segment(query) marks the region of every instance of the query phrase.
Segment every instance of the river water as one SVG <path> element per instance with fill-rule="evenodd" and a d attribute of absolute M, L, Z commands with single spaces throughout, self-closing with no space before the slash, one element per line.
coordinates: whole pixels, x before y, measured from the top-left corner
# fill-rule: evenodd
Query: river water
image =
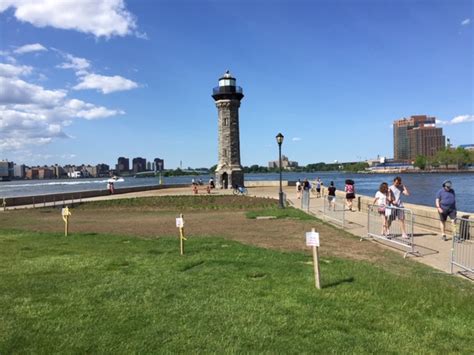
<path fill-rule="evenodd" d="M 418 173 L 420 174 L 400 174 L 404 183 L 410 191 L 411 195 L 405 198 L 406 202 L 434 207 L 435 193 L 440 189 L 443 181 L 450 179 L 455 190 L 458 210 L 474 213 L 474 173 L 450 174 Z M 106 189 L 108 178 L 94 178 L 92 179 L 40 180 L 22 180 L 6 182 L 0 182 L 0 198 L 49 194 L 67 192 L 75 192 Z M 382 174 L 361 174 L 337 172 L 299 173 L 283 172 L 283 180 L 295 180 L 308 178 L 312 182 L 319 176 L 326 186 L 333 180 L 338 190 L 343 190 L 345 179 L 352 178 L 355 182 L 356 194 L 374 196 L 381 182 L 386 182 L 390 185 L 396 175 Z M 116 188 L 138 186 L 158 185 L 158 178 L 136 178 L 130 177 L 121 182 L 115 183 Z M 201 176 L 182 176 L 163 178 L 163 184 L 190 184 L 192 179 L 201 179 L 205 182 L 209 181 L 210 175 Z M 279 174 L 275 173 L 267 174 L 245 174 L 246 181 L 270 180 L 279 180 Z"/>

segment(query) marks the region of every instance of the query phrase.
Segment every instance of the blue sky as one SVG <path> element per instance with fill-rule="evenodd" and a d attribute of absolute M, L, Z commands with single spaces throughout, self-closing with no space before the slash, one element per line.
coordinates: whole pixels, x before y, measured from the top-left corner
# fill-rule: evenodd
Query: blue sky
<path fill-rule="evenodd" d="M 165 159 L 166 168 L 185 167 L 208 167 L 217 163 L 217 110 L 210 95 L 220 76 L 229 68 L 246 94 L 240 108 L 241 158 L 243 165 L 265 165 L 277 156 L 276 133 L 284 133 L 283 153 L 301 164 L 318 162 L 349 161 L 393 155 L 392 121 L 415 114 L 436 116 L 453 145 L 474 143 L 473 79 L 473 6 L 471 0 L 387 1 L 364 0 L 326 1 L 197 1 L 108 0 L 104 1 L 34 0 L 3 0 L 0 4 L 0 158 L 28 164 L 115 164 L 118 156 Z"/>

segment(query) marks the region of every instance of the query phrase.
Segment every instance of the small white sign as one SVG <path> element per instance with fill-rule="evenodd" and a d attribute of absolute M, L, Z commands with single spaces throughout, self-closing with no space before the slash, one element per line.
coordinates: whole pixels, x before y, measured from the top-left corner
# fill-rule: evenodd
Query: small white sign
<path fill-rule="evenodd" d="M 179 217 L 177 218 L 176 219 L 176 227 L 179 228 L 183 228 L 184 226 L 184 222 L 183 218 Z"/>
<path fill-rule="evenodd" d="M 61 212 L 62 214 L 62 216 L 69 216 L 70 214 L 69 210 L 66 206 L 66 208 L 62 208 Z"/>
<path fill-rule="evenodd" d="M 319 233 L 311 231 L 306 233 L 306 245 L 309 246 L 314 246 L 319 247 L 320 245 L 319 237 Z"/>

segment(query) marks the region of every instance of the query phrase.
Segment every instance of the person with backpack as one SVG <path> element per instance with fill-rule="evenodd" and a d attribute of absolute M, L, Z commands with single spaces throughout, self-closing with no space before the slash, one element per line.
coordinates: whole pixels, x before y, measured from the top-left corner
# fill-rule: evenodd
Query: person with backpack
<path fill-rule="evenodd" d="M 435 202 L 440 218 L 441 238 L 444 242 L 448 240 L 446 236 L 445 226 L 448 216 L 452 222 L 453 232 L 455 229 L 455 222 L 457 211 L 456 207 L 455 192 L 452 188 L 452 182 L 448 180 L 443 182 L 442 187 L 437 193 Z"/>
<path fill-rule="evenodd" d="M 350 179 L 347 179 L 345 182 L 346 202 L 346 204 L 350 211 L 356 212 L 352 209 L 353 201 L 355 198 L 355 192 L 354 181 Z"/>

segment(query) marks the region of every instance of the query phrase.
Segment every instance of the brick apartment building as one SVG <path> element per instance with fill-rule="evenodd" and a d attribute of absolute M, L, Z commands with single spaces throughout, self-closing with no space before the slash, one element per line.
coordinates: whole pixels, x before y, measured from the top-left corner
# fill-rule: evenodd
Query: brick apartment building
<path fill-rule="evenodd" d="M 393 126 L 394 150 L 394 159 L 400 161 L 413 161 L 419 155 L 423 155 L 429 157 L 435 156 L 437 152 L 445 148 L 445 137 L 441 128 L 436 127 L 436 121 L 435 117 L 431 117 L 424 115 L 416 115 L 394 121 Z"/>

